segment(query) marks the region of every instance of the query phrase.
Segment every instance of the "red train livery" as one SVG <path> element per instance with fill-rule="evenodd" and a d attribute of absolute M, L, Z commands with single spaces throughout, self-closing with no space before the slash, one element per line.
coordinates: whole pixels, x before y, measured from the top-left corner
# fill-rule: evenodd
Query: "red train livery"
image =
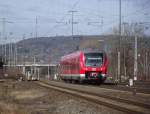
<path fill-rule="evenodd" d="M 60 77 L 61 79 L 67 81 L 65 80 L 72 81 L 81 81 L 79 82 L 87 81 L 91 81 L 100 82 L 100 83 L 104 82 L 107 77 L 107 72 L 108 60 L 106 54 L 104 52 L 94 51 L 78 51 L 73 53 L 72 53 L 65 56 L 61 57 L 60 64 Z"/>

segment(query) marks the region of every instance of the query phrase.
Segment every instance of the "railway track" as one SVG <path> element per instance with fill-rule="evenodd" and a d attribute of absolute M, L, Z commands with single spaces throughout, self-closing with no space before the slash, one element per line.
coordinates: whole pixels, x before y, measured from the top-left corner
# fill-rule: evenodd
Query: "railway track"
<path fill-rule="evenodd" d="M 134 94 L 139 93 L 150 94 L 150 88 L 138 87 L 133 87 L 122 85 L 110 85 L 105 84 L 98 86 L 98 87 L 102 88 L 111 89 L 118 90 L 127 91 L 134 92 L 132 93 L 137 92 Z M 90 87 L 96 87 L 93 85 L 83 85 L 86 86 L 90 86 L 88 87 L 92 86 Z"/>
<path fill-rule="evenodd" d="M 133 92 L 133 94 L 140 93 L 146 94 L 150 94 L 150 87 L 145 88 L 147 87 L 143 87 L 129 86 L 123 85 L 110 83 L 110 84 L 105 83 L 101 85 L 95 85 L 97 84 L 94 85 L 90 83 L 91 84 L 87 83 L 86 84 L 82 85 L 84 84 L 75 84 L 77 85 L 81 85 L 89 87 L 98 87 L 106 89 L 110 89 L 117 90 Z"/>
<path fill-rule="evenodd" d="M 108 86 L 104 85 L 106 86 L 101 86 L 104 88 L 113 89 L 117 90 L 115 89 L 120 90 L 127 91 L 139 93 L 150 94 L 150 88 L 138 87 L 122 86 L 123 85 L 112 86 Z"/>
<path fill-rule="evenodd" d="M 48 83 L 44 81 L 35 82 L 41 86 L 48 88 L 49 88 L 62 92 L 85 99 L 92 102 L 112 108 L 126 113 L 133 114 L 149 114 L 150 110 L 150 108 L 149 110 L 150 105 L 138 102 L 128 100 L 119 98 L 112 97 L 110 96 L 106 96 L 89 92 L 76 89 L 73 88 L 60 86 Z"/>

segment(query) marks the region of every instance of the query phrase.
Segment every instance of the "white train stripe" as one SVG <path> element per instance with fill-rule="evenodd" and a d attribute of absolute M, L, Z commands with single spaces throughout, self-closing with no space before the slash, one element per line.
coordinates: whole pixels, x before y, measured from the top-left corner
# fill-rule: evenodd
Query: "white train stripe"
<path fill-rule="evenodd" d="M 61 74 L 61 76 L 76 76 L 85 77 L 85 74 Z"/>

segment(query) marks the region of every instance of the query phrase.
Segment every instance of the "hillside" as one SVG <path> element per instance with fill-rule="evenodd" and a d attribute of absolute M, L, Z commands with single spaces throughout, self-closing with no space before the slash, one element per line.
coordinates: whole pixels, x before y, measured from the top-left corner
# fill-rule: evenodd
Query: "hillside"
<path fill-rule="evenodd" d="M 35 56 L 36 57 L 36 61 L 42 63 L 57 63 L 59 61 L 60 57 L 66 54 L 70 53 L 79 49 L 80 48 L 80 44 L 84 39 L 88 39 L 91 37 L 76 36 L 72 38 L 73 37 L 58 36 L 60 37 L 44 37 L 36 38 L 26 39 L 21 41 L 17 43 L 18 51 L 18 61 L 23 61 L 22 57 L 23 58 L 24 56 L 24 61 L 33 61 L 33 59 L 31 59 Z M 93 40 L 97 40 L 98 36 L 92 36 Z"/>
<path fill-rule="evenodd" d="M 109 75 L 115 76 L 116 78 L 118 71 L 117 72 L 118 64 L 118 57 L 119 43 L 119 39 L 121 42 L 120 47 L 121 57 L 120 55 L 121 65 L 121 73 L 122 77 L 123 75 L 127 78 L 131 77 L 133 76 L 134 66 L 134 58 L 135 50 L 134 52 L 135 46 L 135 37 L 123 36 L 122 36 L 121 40 L 118 36 L 111 35 L 107 36 L 76 36 L 72 38 L 72 37 L 67 36 L 47 37 L 33 38 L 25 39 L 12 45 L 12 49 L 13 53 L 11 55 L 9 60 L 9 44 L 6 45 L 7 57 L 7 61 L 8 65 L 10 61 L 13 65 L 16 57 L 16 65 L 17 64 L 33 64 L 34 62 L 39 63 L 49 64 L 50 63 L 58 63 L 60 59 L 60 57 L 64 55 L 75 51 L 84 49 L 89 48 L 95 48 L 101 50 L 105 50 L 109 59 L 109 70 L 108 68 Z M 138 53 L 138 74 L 140 79 L 145 78 L 146 78 L 147 71 L 150 72 L 150 38 L 148 37 L 138 37 L 138 42 L 137 40 L 138 47 L 137 49 Z M 17 56 L 14 55 L 15 48 L 17 51 Z M 2 54 L 3 56 L 4 58 L 4 54 Z"/>
<path fill-rule="evenodd" d="M 18 62 L 22 63 L 22 61 L 27 62 L 33 62 L 33 58 L 35 57 L 36 58 L 36 62 L 45 63 L 56 63 L 59 61 L 60 57 L 64 55 L 75 51 L 80 49 L 91 48 L 101 48 L 102 51 L 105 48 L 109 49 L 111 45 L 115 45 L 116 44 L 116 40 L 109 40 L 112 39 L 116 39 L 115 37 L 111 36 L 75 36 L 74 38 L 67 36 L 69 37 L 62 36 L 58 36 L 60 37 L 45 37 L 26 39 L 21 41 L 17 43 L 18 53 Z M 106 45 L 107 43 L 112 44 L 107 46 Z M 99 40 L 102 40 L 102 42 L 99 42 Z"/>

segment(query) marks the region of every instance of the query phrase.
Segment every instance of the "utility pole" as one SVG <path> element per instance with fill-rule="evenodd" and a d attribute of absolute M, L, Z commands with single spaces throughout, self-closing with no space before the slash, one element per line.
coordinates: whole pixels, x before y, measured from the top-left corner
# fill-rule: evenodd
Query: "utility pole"
<path fill-rule="evenodd" d="M 12 41 L 12 37 L 10 37 L 14 34 L 11 32 L 9 33 L 9 37 L 8 37 L 10 42 L 8 44 L 8 62 L 10 67 L 12 63 L 13 54 L 12 51 L 12 45 L 13 45 Z"/>
<path fill-rule="evenodd" d="M 36 15 L 35 26 L 35 37 L 37 40 L 38 34 L 38 19 Z M 36 73 L 37 70 L 36 69 L 35 63 L 36 65 L 36 54 L 34 57 L 34 75 L 33 73 L 35 79 L 36 78 L 37 80 Z"/>
<path fill-rule="evenodd" d="M 6 65 L 6 46 L 5 42 L 6 44 L 5 40 L 6 42 L 5 29 L 6 19 L 4 18 L 2 18 L 3 32 L 2 30 L 3 36 L 2 34 L 4 41 L 4 43 L 3 47 L 4 45 L 3 50 L 4 60 L 3 60 Z"/>
<path fill-rule="evenodd" d="M 39 37 L 38 36 L 38 20 L 36 15 L 35 24 L 35 38 Z"/>
<path fill-rule="evenodd" d="M 14 52 L 15 50 L 14 54 L 15 58 L 14 56 L 15 65 L 19 64 L 18 63 L 18 53 L 17 42 L 14 44 L 14 50 L 15 48 Z"/>
<path fill-rule="evenodd" d="M 48 73 L 47 71 L 48 75 L 48 80 L 50 80 L 50 74 L 49 69 L 50 71 L 50 65 L 48 63 Z"/>
<path fill-rule="evenodd" d="M 101 18 L 101 33 L 103 33 L 103 25 L 104 21 L 103 20 L 103 15 Z"/>
<path fill-rule="evenodd" d="M 146 68 L 145 71 L 145 76 L 147 81 L 148 75 L 148 53 L 146 49 L 146 53 L 145 57 L 146 55 L 145 60 L 146 58 L 145 63 Z"/>
<path fill-rule="evenodd" d="M 36 74 L 37 72 L 36 65 L 36 57 L 34 55 L 34 76 L 37 80 Z"/>
<path fill-rule="evenodd" d="M 10 56 L 11 60 L 10 58 L 11 62 L 10 60 L 11 64 L 12 65 L 13 58 L 12 60 L 13 54 L 13 37 L 11 37 L 11 38 L 10 51 Z M 10 33 L 10 35 L 13 35 L 13 33 Z M 15 56 L 15 52 L 14 50 L 14 54 Z"/>
<path fill-rule="evenodd" d="M 1 39 L 2 43 L 1 41 L 2 45 L 1 43 L 1 49 L 2 59 L 2 63 L 3 61 L 5 65 L 5 55 L 4 50 L 5 46 L 4 42 L 5 40 L 4 36 L 5 38 L 5 18 L 0 18 L 2 19 L 1 23 L 2 21 L 2 26 Z"/>
<path fill-rule="evenodd" d="M 122 23 L 123 27 L 122 25 L 122 30 L 123 34 L 122 32 L 124 38 L 123 38 L 125 42 L 123 46 L 123 62 L 124 66 L 123 64 L 124 68 L 123 67 L 124 70 L 124 78 L 126 78 L 127 74 L 126 61 L 126 45 L 125 45 L 127 41 L 127 34 L 125 32 L 125 28 L 127 24 L 127 23 L 124 22 Z"/>
<path fill-rule="evenodd" d="M 6 65 L 7 57 L 6 59 L 7 55 L 7 41 L 6 43 L 7 40 L 6 33 L 5 29 L 6 31 L 6 23 L 12 23 L 14 22 L 6 21 L 6 18 L 2 18 L 2 41 L 4 41 L 2 45 L 2 55 L 4 55 L 4 57 L 3 61 Z"/>
<path fill-rule="evenodd" d="M 74 22 L 74 13 L 78 11 L 72 10 L 68 11 L 71 13 L 72 17 L 72 22 L 71 20 L 72 28 L 72 38 L 74 34 L 74 24 L 77 24 L 77 22 Z"/>
<path fill-rule="evenodd" d="M 11 39 L 9 40 L 10 42 L 8 42 L 8 64 L 10 68 L 11 65 Z M 10 38 L 10 34 L 8 37 Z"/>
<path fill-rule="evenodd" d="M 120 58 L 121 54 L 121 0 L 119 0 L 119 43 L 118 56 L 118 78 L 120 83 L 121 81 L 121 77 L 120 73 L 121 69 L 120 66 L 121 62 Z"/>
<path fill-rule="evenodd" d="M 0 31 L 0 42 L 1 42 L 0 46 L 1 45 L 0 50 L 1 52 L 0 53 L 1 53 L 1 57 L 2 57 L 2 53 L 3 51 L 2 51 L 3 45 L 2 45 L 3 40 L 2 40 L 2 37 L 1 37 L 2 36 Z M 1 58 L 2 59 L 2 58 Z"/>
<path fill-rule="evenodd" d="M 137 36 L 135 34 L 135 46 L 134 59 L 134 80 L 137 80 L 137 73 L 138 69 L 137 62 Z"/>
<path fill-rule="evenodd" d="M 23 33 L 22 42 L 22 50 L 24 48 L 25 50 L 25 46 L 24 43 L 26 35 L 24 34 Z M 25 52 L 23 51 L 22 58 L 22 62 L 25 66 L 25 53 L 24 55 Z"/>
<path fill-rule="evenodd" d="M 33 35 L 31 31 L 30 35 L 31 39 L 33 36 L 31 35 Z"/>

